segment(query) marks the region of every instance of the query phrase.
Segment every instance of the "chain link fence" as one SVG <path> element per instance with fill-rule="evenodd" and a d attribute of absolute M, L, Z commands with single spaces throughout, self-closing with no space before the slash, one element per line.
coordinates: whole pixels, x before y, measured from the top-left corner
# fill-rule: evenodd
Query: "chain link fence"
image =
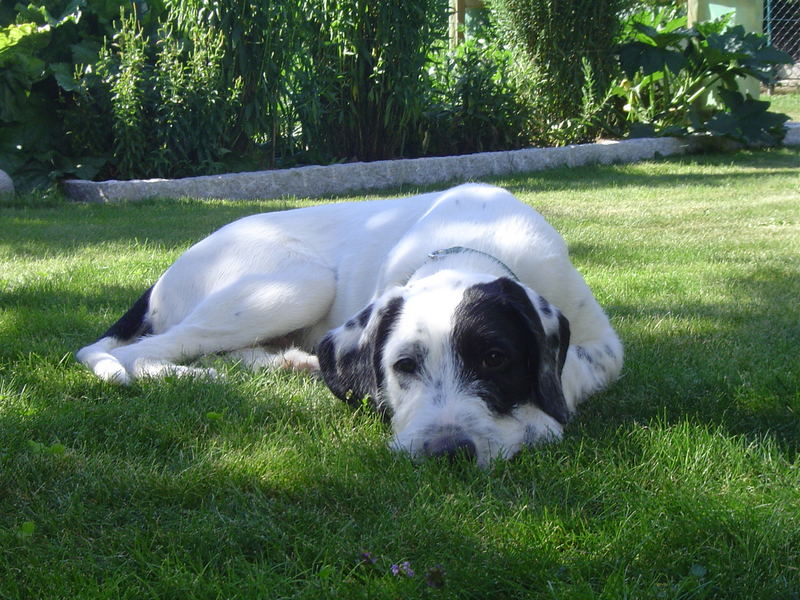
<path fill-rule="evenodd" d="M 795 62 L 782 68 L 779 73 L 779 79 L 791 81 L 795 83 L 800 82 L 800 0 L 765 0 L 765 13 L 764 30 L 770 42 L 773 46 L 790 54 Z"/>

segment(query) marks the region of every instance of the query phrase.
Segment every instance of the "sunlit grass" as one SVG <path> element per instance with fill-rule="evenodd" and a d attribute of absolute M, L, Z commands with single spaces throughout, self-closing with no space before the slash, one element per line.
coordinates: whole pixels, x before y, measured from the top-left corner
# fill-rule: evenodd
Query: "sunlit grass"
<path fill-rule="evenodd" d="M 793 88 L 785 89 L 777 88 L 772 95 L 762 95 L 761 99 L 770 101 L 770 111 L 787 114 L 792 121 L 800 121 L 800 89 L 796 86 Z"/>

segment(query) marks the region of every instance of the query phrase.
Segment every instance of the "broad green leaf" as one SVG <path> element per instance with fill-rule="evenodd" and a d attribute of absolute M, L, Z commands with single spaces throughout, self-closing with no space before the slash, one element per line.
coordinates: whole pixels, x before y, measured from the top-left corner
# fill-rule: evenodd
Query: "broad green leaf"
<path fill-rule="evenodd" d="M 34 23 L 26 23 L 18 25 L 11 25 L 0 28 L 0 67 L 13 58 L 22 55 L 30 54 L 37 50 L 46 46 L 49 41 L 50 29 L 50 25 L 38 26 Z"/>
<path fill-rule="evenodd" d="M 70 92 L 78 91 L 80 88 L 80 84 L 73 76 L 73 70 L 71 65 L 66 63 L 54 63 L 50 65 L 50 69 L 60 87 L 64 90 Z"/>
<path fill-rule="evenodd" d="M 639 71 L 646 76 L 668 68 L 672 73 L 677 73 L 686 66 L 687 62 L 684 56 L 678 51 L 653 46 L 639 42 L 633 42 L 619 46 L 618 53 L 620 64 L 627 77 L 631 78 Z"/>

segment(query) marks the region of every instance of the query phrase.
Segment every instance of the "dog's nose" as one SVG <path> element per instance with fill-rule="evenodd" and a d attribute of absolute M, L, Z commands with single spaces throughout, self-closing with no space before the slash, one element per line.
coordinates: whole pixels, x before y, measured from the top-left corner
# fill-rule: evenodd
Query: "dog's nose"
<path fill-rule="evenodd" d="M 444 457 L 450 460 L 454 460 L 460 456 L 470 459 L 475 459 L 476 455 L 476 448 L 474 442 L 465 436 L 442 436 L 430 441 L 424 443 L 424 448 L 425 454 L 430 457 Z"/>

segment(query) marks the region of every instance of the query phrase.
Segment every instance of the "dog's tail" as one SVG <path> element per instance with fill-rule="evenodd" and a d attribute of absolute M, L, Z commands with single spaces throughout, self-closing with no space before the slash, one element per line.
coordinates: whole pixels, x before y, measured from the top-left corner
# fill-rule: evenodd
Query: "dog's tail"
<path fill-rule="evenodd" d="M 130 377 L 120 362 L 110 353 L 113 349 L 126 344 L 150 332 L 150 325 L 147 320 L 151 292 L 153 288 L 149 287 L 124 315 L 117 321 L 95 342 L 79 350 L 76 354 L 77 360 L 86 366 L 101 379 L 115 383 L 126 384 L 130 383 Z"/>

